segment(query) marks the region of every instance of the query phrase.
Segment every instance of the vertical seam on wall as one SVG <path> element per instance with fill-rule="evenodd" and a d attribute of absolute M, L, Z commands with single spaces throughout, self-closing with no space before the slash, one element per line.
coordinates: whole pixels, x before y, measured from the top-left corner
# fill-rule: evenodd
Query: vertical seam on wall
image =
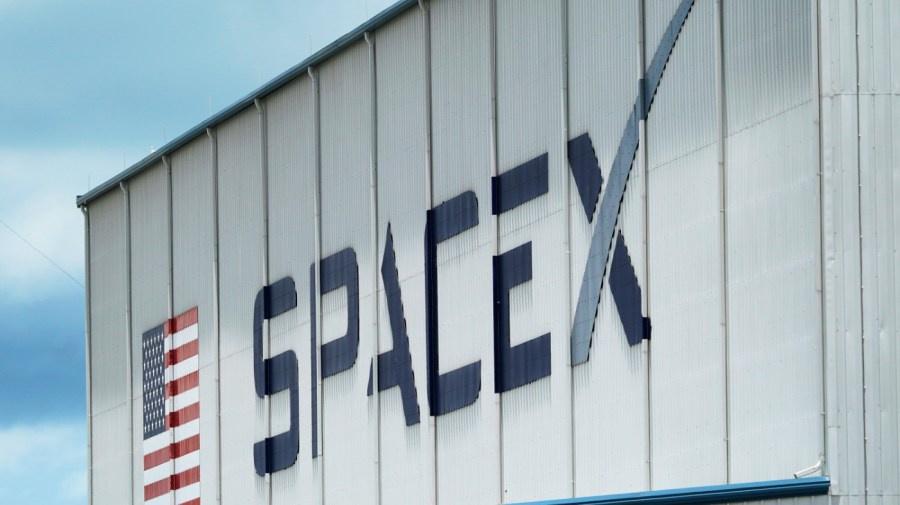
<path fill-rule="evenodd" d="M 490 175 L 492 179 L 499 175 L 499 161 L 497 99 L 497 47 L 498 43 L 497 30 L 497 6 L 498 0 L 491 0 L 489 6 L 488 26 L 489 34 L 490 88 Z M 502 393 L 496 393 L 494 397 L 494 401 L 498 432 L 497 449 L 499 484 L 499 490 L 498 503 L 505 503 L 505 485 L 503 447 L 503 422 Z M 493 248 L 492 255 L 497 257 L 500 248 L 499 216 L 492 213 L 491 218 L 493 233 Z"/>
<path fill-rule="evenodd" d="M 724 363 L 725 450 L 726 454 L 726 483 L 732 483 L 731 436 L 730 368 L 728 305 L 728 260 L 727 217 L 726 142 L 727 138 L 724 53 L 724 0 L 715 0 L 715 35 L 717 103 L 718 143 L 717 155 L 718 160 L 720 212 L 721 254 L 721 274 L 722 304 L 721 317 Z"/>
<path fill-rule="evenodd" d="M 826 330 L 827 323 L 825 297 L 825 232 L 824 161 L 822 153 L 823 143 L 823 86 L 822 82 L 821 11 L 818 4 L 818 0 L 809 0 L 812 9 L 811 22 L 813 32 L 813 43 L 816 53 L 812 59 L 815 73 L 816 92 L 818 109 L 817 126 L 817 137 L 818 143 L 816 147 L 818 176 L 819 244 L 819 300 L 821 341 L 822 345 L 821 356 L 822 410 L 821 414 L 822 424 L 822 452 L 819 457 L 823 463 L 822 473 L 826 475 L 830 473 L 828 465 L 828 407 L 829 401 L 827 371 L 827 365 L 829 342 Z"/>
<path fill-rule="evenodd" d="M 134 438 L 133 383 L 132 372 L 133 374 L 132 323 L 132 282 L 131 267 L 132 263 L 131 252 L 131 243 L 130 189 L 127 181 L 120 182 L 120 187 L 123 192 L 125 237 L 125 330 L 127 359 L 126 364 L 126 401 L 129 412 L 129 425 L 128 429 L 129 449 L 129 502 L 134 504 L 134 473 L 135 469 L 134 460 Z"/>
<path fill-rule="evenodd" d="M 861 90 L 860 81 L 860 44 L 859 19 L 860 13 L 858 0 L 854 0 L 855 55 L 856 105 L 856 153 L 857 187 L 857 223 L 859 235 L 858 241 L 859 255 L 859 278 L 860 282 L 859 295 L 860 337 L 862 397 L 862 407 L 861 411 L 863 435 L 862 447 L 863 451 L 863 465 L 864 503 L 868 499 L 868 440 L 866 412 L 866 361 L 864 293 L 864 276 L 863 235 L 862 200 L 861 111 L 860 94 Z"/>
<path fill-rule="evenodd" d="M 262 241 L 263 249 L 262 260 L 262 285 L 264 290 L 269 284 L 269 209 L 267 139 L 267 126 L 266 103 L 264 98 L 254 100 L 257 111 L 259 132 L 261 189 L 263 232 Z M 272 395 L 267 395 L 264 399 L 264 410 L 267 440 L 272 437 Z M 268 309 L 264 309 L 263 323 L 265 331 L 265 346 L 262 359 L 266 360 L 265 356 L 272 354 L 270 322 L 264 314 Z M 268 472 L 264 476 L 265 485 L 266 503 L 271 505 L 273 500 L 272 481 L 272 474 Z M 263 303 L 268 305 L 268 299 Z"/>
<path fill-rule="evenodd" d="M 644 262 L 644 289 L 647 294 L 642 299 L 646 305 L 646 317 L 651 319 L 650 286 L 649 237 L 649 161 L 647 137 L 647 120 L 645 116 L 640 122 L 639 143 L 643 165 Z M 646 432 L 647 436 L 645 454 L 648 489 L 653 489 L 652 444 L 651 357 L 652 339 L 644 338 L 641 343 L 645 353 L 644 374 L 646 402 Z M 639 64 L 640 68 L 638 78 L 640 83 L 647 71 L 646 58 L 646 0 L 639 0 L 638 5 L 638 36 Z M 643 85 L 640 92 L 643 101 L 645 99 L 643 90 Z"/>
<path fill-rule="evenodd" d="M 171 161 L 168 155 L 163 155 L 162 160 L 166 170 L 166 180 L 167 184 L 166 195 L 166 207 L 168 212 L 167 221 L 167 272 L 168 282 L 167 291 L 168 305 L 167 309 L 168 317 L 167 321 L 171 321 L 174 317 L 174 275 L 173 260 L 174 256 L 173 243 L 173 218 L 172 214 L 173 202 L 173 192 L 171 172 Z M 175 429 L 168 430 L 170 447 L 175 445 Z M 177 491 L 173 489 L 170 493 L 170 504 L 175 505 Z M 175 458 L 171 458 L 169 462 L 171 475 L 175 475 Z M 171 400 L 173 408 L 169 411 L 174 411 L 174 398 L 165 400 L 167 404 Z M 170 368 L 169 374 L 173 373 Z M 168 381 L 168 374 L 166 380 Z"/>
<path fill-rule="evenodd" d="M 433 208 L 433 191 L 432 134 L 432 61 L 431 27 L 430 6 L 427 0 L 419 0 L 419 6 L 422 13 L 423 27 L 423 36 L 425 40 L 425 122 L 426 133 L 425 138 L 425 185 L 424 189 L 425 195 L 425 211 Z M 436 418 L 432 416 L 429 409 L 428 423 L 429 427 L 429 476 L 431 487 L 429 499 L 430 504 L 436 505 L 438 501 L 437 454 Z"/>
<path fill-rule="evenodd" d="M 85 238 L 84 242 L 85 282 L 85 338 L 86 348 L 85 359 L 86 381 L 87 441 L 86 447 L 87 457 L 87 493 L 88 505 L 92 505 L 92 479 L 93 475 L 92 462 L 92 432 L 93 424 L 92 401 L 92 386 L 91 375 L 92 371 L 91 346 L 91 272 L 90 263 L 91 259 L 90 250 L 90 218 L 87 204 L 81 207 L 84 218 L 84 230 Z"/>
<path fill-rule="evenodd" d="M 371 103 L 370 114 L 370 217 L 373 266 L 372 277 L 374 294 L 373 298 L 374 314 L 373 320 L 374 336 L 374 350 L 372 360 L 372 377 L 373 385 L 372 392 L 375 404 L 376 416 L 376 454 L 375 461 L 376 471 L 377 503 L 381 504 L 383 499 L 382 484 L 381 455 L 381 414 L 379 376 L 380 331 L 379 327 L 380 317 L 380 294 L 378 286 L 378 260 L 379 254 L 378 239 L 379 235 L 377 154 L 377 84 L 376 51 L 374 36 L 371 32 L 365 32 L 364 37 L 368 47 L 368 73 L 370 81 L 370 99 Z"/>
<path fill-rule="evenodd" d="M 221 412 L 221 346 L 219 313 L 219 242 L 218 197 L 218 165 L 216 132 L 210 127 L 206 130 L 210 143 L 210 157 L 213 195 L 212 196 L 213 244 L 213 309 L 214 313 L 212 319 L 214 325 L 213 334 L 216 341 L 215 369 L 216 399 L 216 462 L 217 468 L 216 501 L 220 504 L 222 500 L 222 461 Z"/>
<path fill-rule="evenodd" d="M 308 72 L 312 80 L 314 119 L 314 131 L 315 159 L 314 163 L 315 183 L 315 213 L 314 256 L 313 261 L 316 287 L 314 299 L 309 302 L 315 306 L 315 336 L 316 340 L 315 351 L 317 355 L 311 357 L 317 364 L 321 362 L 320 355 L 322 340 L 322 318 L 320 261 L 322 256 L 321 235 L 321 157 L 320 86 L 317 68 L 310 67 Z M 317 452 L 320 465 L 320 502 L 325 505 L 325 464 L 323 452 L 324 438 L 323 422 L 324 418 L 324 395 L 321 371 L 321 367 L 317 365 L 316 390 L 318 412 L 314 413 L 318 420 L 316 427 Z"/>
<path fill-rule="evenodd" d="M 561 98 L 561 122 L 562 130 L 560 150 L 566 154 L 570 128 L 569 107 L 569 0 L 562 0 L 561 5 L 561 23 L 562 27 L 561 44 L 562 67 L 561 72 L 562 87 Z M 572 182 L 569 178 L 567 167 L 568 160 L 564 157 L 562 166 L 565 178 L 565 197 L 564 201 L 566 234 L 564 248 L 566 263 L 566 327 L 570 328 L 573 320 L 572 307 L 572 259 L 571 255 L 572 243 L 572 227 L 571 210 L 569 206 L 571 199 L 571 186 Z M 574 368 L 571 363 L 571 353 L 565 353 L 569 398 L 568 412 L 569 474 L 569 480 L 570 496 L 574 498 L 576 491 L 576 454 L 574 408 L 575 399 L 574 384 Z"/>

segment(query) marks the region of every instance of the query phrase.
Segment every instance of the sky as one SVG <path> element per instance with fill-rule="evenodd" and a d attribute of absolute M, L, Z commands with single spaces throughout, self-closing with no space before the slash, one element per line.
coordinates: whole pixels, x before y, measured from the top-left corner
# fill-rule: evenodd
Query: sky
<path fill-rule="evenodd" d="M 75 199 L 237 100 L 391 5 L 394 0 L 197 0 L 189 2 L 123 2 L 119 0 L 0 0 L 0 319 L 0 503 L 17 504 L 73 505 L 87 503 L 84 322 L 84 255 L 83 220 Z"/>

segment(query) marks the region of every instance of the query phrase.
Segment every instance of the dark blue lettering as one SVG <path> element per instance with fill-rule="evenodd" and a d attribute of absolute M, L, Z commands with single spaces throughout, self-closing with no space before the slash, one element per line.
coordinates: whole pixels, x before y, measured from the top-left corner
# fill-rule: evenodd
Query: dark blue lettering
<path fill-rule="evenodd" d="M 287 277 L 259 291 L 255 299 L 253 325 L 254 379 L 257 397 L 262 398 L 289 389 L 290 399 L 290 427 L 288 431 L 254 444 L 253 450 L 256 473 L 261 476 L 288 468 L 294 464 L 299 450 L 298 360 L 294 351 L 287 351 L 268 359 L 263 359 L 263 321 L 281 315 L 297 306 L 297 296 L 293 278 Z"/>
<path fill-rule="evenodd" d="M 472 404 L 477 400 L 481 387 L 481 361 L 479 360 L 443 374 L 439 374 L 438 296 L 437 253 L 437 244 L 478 225 L 478 204 L 476 195 L 472 191 L 468 191 L 427 211 L 426 218 L 425 249 L 426 314 L 427 376 L 427 391 L 431 416 L 439 416 Z"/>

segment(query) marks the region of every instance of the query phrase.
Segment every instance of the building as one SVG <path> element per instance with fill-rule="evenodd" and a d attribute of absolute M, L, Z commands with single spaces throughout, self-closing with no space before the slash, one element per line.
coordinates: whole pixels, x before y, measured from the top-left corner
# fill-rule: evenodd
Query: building
<path fill-rule="evenodd" d="M 898 239 L 898 117 L 900 9 L 889 2 L 837 0 L 660 0 L 644 1 L 404 0 L 78 200 L 86 227 L 90 503 L 290 504 L 403 503 L 564 503 L 685 502 L 900 503 Z"/>

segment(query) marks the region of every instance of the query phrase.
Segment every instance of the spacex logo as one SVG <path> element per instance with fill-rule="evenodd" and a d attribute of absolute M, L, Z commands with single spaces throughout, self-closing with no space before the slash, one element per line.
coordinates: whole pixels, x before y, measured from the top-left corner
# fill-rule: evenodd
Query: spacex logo
<path fill-rule="evenodd" d="M 638 145 L 640 121 L 648 118 L 652 101 L 694 0 L 682 0 L 669 24 L 643 78 L 638 82 L 636 99 L 625 124 L 608 177 L 604 182 L 590 136 L 586 132 L 568 141 L 567 159 L 587 221 L 594 224 L 569 338 L 572 367 L 587 363 L 600 296 L 610 254 L 609 284 L 629 345 L 636 345 L 650 336 L 650 321 L 641 314 L 641 294 L 624 235 L 615 232 L 618 215 Z M 469 190 L 427 210 L 424 234 L 426 377 L 414 376 L 393 236 L 388 225 L 380 267 L 389 318 L 392 350 L 377 355 L 369 365 L 368 394 L 399 387 L 406 425 L 416 425 L 423 418 L 416 391 L 426 387 L 429 416 L 440 416 L 475 403 L 481 391 L 481 361 L 475 361 L 450 371 L 439 374 L 439 315 L 437 251 L 444 241 L 480 226 L 476 193 Z M 288 390 L 290 397 L 290 428 L 285 432 L 254 443 L 253 450 L 256 473 L 263 476 L 295 465 L 299 451 L 299 361 L 294 350 L 264 358 L 263 323 L 297 308 L 298 291 L 295 279 L 286 277 L 259 290 L 253 308 L 254 384 L 259 399 Z M 494 393 L 501 394 L 551 375 L 551 338 L 562 337 L 546 333 L 514 346 L 510 344 L 510 290 L 532 280 L 532 242 L 526 242 L 492 258 L 493 286 Z M 317 421 L 317 376 L 324 380 L 356 365 L 359 340 L 359 270 L 355 251 L 348 247 L 310 266 L 307 293 L 311 299 L 346 287 L 347 333 L 316 348 L 315 303 L 311 303 L 311 360 L 308 372 L 313 377 L 310 398 L 312 406 L 311 457 L 318 458 Z M 496 216 L 548 194 L 548 157 L 546 153 L 492 178 L 491 209 Z"/>

